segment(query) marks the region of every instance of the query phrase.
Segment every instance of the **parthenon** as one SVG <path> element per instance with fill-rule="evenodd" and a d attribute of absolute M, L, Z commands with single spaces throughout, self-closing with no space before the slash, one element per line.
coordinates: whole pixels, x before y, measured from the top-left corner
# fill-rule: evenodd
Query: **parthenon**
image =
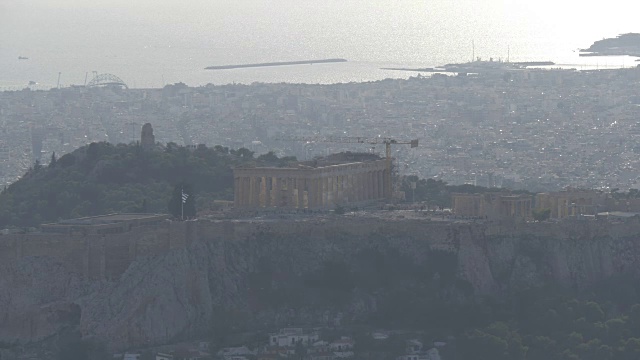
<path fill-rule="evenodd" d="M 312 166 L 299 163 L 297 167 L 282 168 L 272 167 L 234 168 L 234 203 L 237 208 L 276 208 L 307 209 L 331 208 L 339 205 L 356 204 L 361 204 L 390 197 L 384 189 L 391 188 L 385 186 L 387 167 L 386 159 L 374 159 L 376 160 Z"/>

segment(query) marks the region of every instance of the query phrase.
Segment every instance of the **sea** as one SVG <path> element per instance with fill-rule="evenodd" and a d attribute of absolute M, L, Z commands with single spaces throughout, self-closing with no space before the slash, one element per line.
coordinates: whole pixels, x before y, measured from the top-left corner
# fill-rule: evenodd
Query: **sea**
<path fill-rule="evenodd" d="M 31 89 L 45 89 L 86 84 L 97 74 L 113 74 L 120 78 L 131 88 L 156 88 L 179 82 L 192 86 L 211 84 L 292 83 L 325 84 L 375 81 L 388 78 L 406 78 L 418 75 L 413 72 L 381 69 L 390 67 L 418 68 L 466 62 L 474 58 L 498 61 L 554 61 L 558 67 L 582 70 L 628 67 L 640 65 L 633 57 L 579 57 L 577 49 L 589 47 L 594 41 L 628 32 L 640 32 L 637 16 L 640 5 L 628 0 L 593 1 L 547 0 L 226 0 L 0 0 L 0 90 L 21 90 L 32 81 Z M 343 58 L 349 62 L 338 63 L 221 70 L 204 70 L 206 66 L 320 59 Z"/>

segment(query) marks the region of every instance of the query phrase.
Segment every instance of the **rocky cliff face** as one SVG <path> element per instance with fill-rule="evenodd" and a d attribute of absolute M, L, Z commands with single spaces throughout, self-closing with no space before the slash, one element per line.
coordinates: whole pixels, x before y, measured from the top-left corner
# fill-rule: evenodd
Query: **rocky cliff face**
<path fill-rule="evenodd" d="M 82 278 L 62 261 L 45 256 L 27 257 L 0 264 L 0 341 L 5 344 L 33 344 L 50 339 L 66 329 L 79 329 L 83 336 L 101 339 L 113 350 L 161 343 L 208 333 L 219 327 L 243 326 L 254 329 L 303 323 L 314 324 L 347 322 L 366 317 L 384 308 L 388 290 L 417 280 L 426 286 L 449 281 L 448 299 L 472 299 L 479 294 L 505 295 L 516 290 L 554 282 L 573 287 L 583 287 L 615 274 L 638 272 L 640 224 L 635 221 L 615 225 L 597 222 L 553 224 L 524 224 L 508 227 L 480 224 L 456 224 L 406 220 L 349 219 L 340 217 L 302 221 L 199 223 L 188 244 L 159 255 L 139 254 L 118 279 L 93 281 Z"/>

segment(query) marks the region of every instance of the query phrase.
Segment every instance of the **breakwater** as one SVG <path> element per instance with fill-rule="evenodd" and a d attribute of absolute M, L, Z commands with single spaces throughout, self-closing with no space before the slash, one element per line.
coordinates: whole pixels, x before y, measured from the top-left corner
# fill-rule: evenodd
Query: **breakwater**
<path fill-rule="evenodd" d="M 304 65 L 308 64 L 310 65 L 320 63 L 330 63 L 347 62 L 347 59 L 336 58 L 331 59 L 307 60 L 296 61 L 274 62 L 261 63 L 245 64 L 225 65 L 217 66 L 211 66 L 204 68 L 207 70 L 218 70 L 233 69 L 242 68 L 265 67 L 279 66 L 296 65 Z"/>

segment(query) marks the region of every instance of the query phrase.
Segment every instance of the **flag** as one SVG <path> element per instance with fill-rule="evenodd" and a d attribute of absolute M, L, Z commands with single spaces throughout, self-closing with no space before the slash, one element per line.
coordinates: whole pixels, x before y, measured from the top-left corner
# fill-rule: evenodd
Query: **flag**
<path fill-rule="evenodd" d="M 185 204 L 189 196 L 190 195 L 186 194 L 182 189 L 181 199 L 182 197 L 182 203 Z"/>

